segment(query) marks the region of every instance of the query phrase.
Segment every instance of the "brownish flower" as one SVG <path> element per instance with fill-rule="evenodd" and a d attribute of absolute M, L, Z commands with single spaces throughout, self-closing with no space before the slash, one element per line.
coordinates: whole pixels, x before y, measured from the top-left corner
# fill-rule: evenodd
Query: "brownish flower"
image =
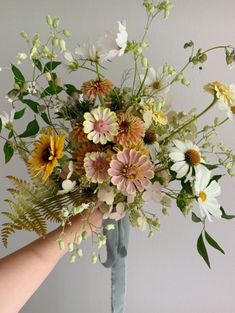
<path fill-rule="evenodd" d="M 73 158 L 74 162 L 74 168 L 75 172 L 79 175 L 83 175 L 85 173 L 84 164 L 84 160 L 86 153 L 96 152 L 99 151 L 99 147 L 96 145 L 89 142 L 85 143 L 87 144 L 84 144 L 77 150 L 72 153 Z"/>
<path fill-rule="evenodd" d="M 81 90 L 86 98 L 90 100 L 94 100 L 97 96 L 98 95 L 105 96 L 112 90 L 114 86 L 113 86 L 112 82 L 106 79 L 98 79 L 96 80 L 91 80 L 83 83 Z"/>

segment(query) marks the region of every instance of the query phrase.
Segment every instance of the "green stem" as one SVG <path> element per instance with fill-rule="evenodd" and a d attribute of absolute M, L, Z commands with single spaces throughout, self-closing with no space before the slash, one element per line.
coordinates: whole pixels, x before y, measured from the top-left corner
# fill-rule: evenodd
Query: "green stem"
<path fill-rule="evenodd" d="M 98 62 L 95 62 L 96 70 L 96 72 L 98 80 L 101 80 L 101 76 L 99 70 L 99 66 Z M 103 98 L 100 94 L 98 95 L 99 99 L 101 105 L 104 105 L 104 99 Z"/>
<path fill-rule="evenodd" d="M 215 96 L 211 104 L 205 109 L 200 113 L 190 120 L 184 124 L 172 133 L 170 134 L 161 141 L 159 142 L 165 141 L 177 134 L 179 132 L 186 127 L 195 121 L 207 112 L 213 107 L 217 100 L 217 99 Z"/>

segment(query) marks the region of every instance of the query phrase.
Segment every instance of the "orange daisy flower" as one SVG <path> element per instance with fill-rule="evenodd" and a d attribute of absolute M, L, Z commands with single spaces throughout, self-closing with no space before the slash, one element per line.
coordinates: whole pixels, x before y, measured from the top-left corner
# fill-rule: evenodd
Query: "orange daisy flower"
<path fill-rule="evenodd" d="M 127 113 L 122 113 L 118 114 L 118 122 L 119 126 L 118 135 L 115 137 L 115 141 L 124 147 L 129 147 L 137 145 L 142 139 L 144 137 L 145 133 L 145 129 L 143 121 L 138 117 L 129 112 L 125 112 Z"/>
<path fill-rule="evenodd" d="M 112 90 L 114 86 L 113 86 L 112 82 L 106 79 L 99 79 L 95 80 L 91 80 L 83 83 L 81 90 L 86 98 L 90 100 L 96 100 L 94 99 L 98 96 L 97 95 L 105 96 Z"/>

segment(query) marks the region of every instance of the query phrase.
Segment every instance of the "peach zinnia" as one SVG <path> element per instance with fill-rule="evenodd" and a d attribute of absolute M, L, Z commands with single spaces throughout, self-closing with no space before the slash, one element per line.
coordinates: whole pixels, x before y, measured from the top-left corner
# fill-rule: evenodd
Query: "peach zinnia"
<path fill-rule="evenodd" d="M 108 170 L 110 166 L 110 156 L 103 152 L 94 152 L 90 153 L 87 153 L 84 159 L 84 166 L 87 178 L 93 183 L 102 183 L 108 180 L 109 176 L 108 174 Z"/>
<path fill-rule="evenodd" d="M 86 98 L 90 100 L 95 100 L 96 97 L 100 95 L 101 96 L 105 96 L 112 90 L 114 86 L 113 86 L 112 82 L 106 79 L 99 79 L 95 80 L 91 80 L 83 83 L 82 87 L 81 85 L 81 90 Z"/>
<path fill-rule="evenodd" d="M 110 168 L 107 173 L 112 177 L 111 182 L 116 185 L 118 190 L 131 194 L 135 193 L 136 189 L 141 192 L 148 187 L 150 183 L 150 179 L 152 179 L 154 175 L 153 166 L 148 157 L 140 152 L 133 149 L 126 149 L 122 151 L 119 151 L 115 157 L 110 164 Z"/>
<path fill-rule="evenodd" d="M 127 113 L 121 113 L 118 115 L 118 119 L 119 129 L 118 134 L 115 139 L 117 143 L 118 143 L 124 147 L 129 148 L 134 145 L 137 145 L 144 136 L 145 132 L 145 128 L 143 122 L 139 117 L 135 116 L 129 112 L 125 112 Z"/>
<path fill-rule="evenodd" d="M 98 108 L 94 109 L 90 112 L 85 112 L 84 117 L 85 121 L 83 122 L 84 130 L 83 128 L 84 132 L 89 135 L 87 135 L 88 139 L 92 141 L 96 144 L 100 143 L 105 145 L 108 141 L 112 141 L 114 136 L 116 136 L 118 132 L 118 126 L 116 114 L 110 110 L 110 109 L 99 106 Z"/>

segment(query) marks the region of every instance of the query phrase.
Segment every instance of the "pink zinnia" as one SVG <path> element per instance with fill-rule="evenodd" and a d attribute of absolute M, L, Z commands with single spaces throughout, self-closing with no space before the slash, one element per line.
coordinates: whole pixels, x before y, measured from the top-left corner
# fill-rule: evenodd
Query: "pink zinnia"
<path fill-rule="evenodd" d="M 125 150 L 118 152 L 115 158 L 111 161 L 110 166 L 108 173 L 112 177 L 111 182 L 118 187 L 116 188 L 121 191 L 125 191 L 129 194 L 133 194 L 137 188 L 140 192 L 148 187 L 150 183 L 150 179 L 152 179 L 154 175 L 153 166 L 148 157 L 140 152 L 133 149 L 125 149 Z"/>
<path fill-rule="evenodd" d="M 87 153 L 84 159 L 84 166 L 87 178 L 93 183 L 102 183 L 108 179 L 109 178 L 108 171 L 108 170 L 110 166 L 110 158 L 106 153 L 102 152 L 93 152 L 91 153 Z"/>

